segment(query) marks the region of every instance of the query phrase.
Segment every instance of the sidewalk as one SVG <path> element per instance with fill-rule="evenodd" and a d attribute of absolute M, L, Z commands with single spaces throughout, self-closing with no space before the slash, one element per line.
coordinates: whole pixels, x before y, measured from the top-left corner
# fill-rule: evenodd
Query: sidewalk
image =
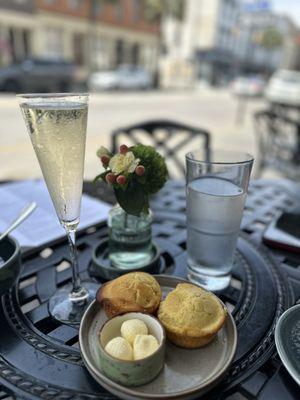
<path fill-rule="evenodd" d="M 100 145 L 109 146 L 110 142 L 110 133 L 113 129 L 149 119 L 161 118 L 172 119 L 206 129 L 211 132 L 213 147 L 233 150 L 246 151 L 255 155 L 256 151 L 252 122 L 252 114 L 255 110 L 263 108 L 263 100 L 249 100 L 243 125 L 236 125 L 238 106 L 237 100 L 225 90 L 215 90 L 203 88 L 194 91 L 158 92 L 119 93 L 121 92 L 97 94 L 92 94 L 90 100 L 86 155 L 85 178 L 93 178 L 99 170 L 99 162 L 95 155 L 95 151 Z M 0 98 L 0 179 L 19 179 L 39 177 L 41 173 L 32 148 L 15 96 L 2 94 Z"/>

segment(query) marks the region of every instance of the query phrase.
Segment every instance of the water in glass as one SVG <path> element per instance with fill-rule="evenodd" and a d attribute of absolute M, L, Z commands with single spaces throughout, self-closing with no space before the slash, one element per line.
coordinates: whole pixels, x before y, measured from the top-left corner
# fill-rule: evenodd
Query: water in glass
<path fill-rule="evenodd" d="M 246 197 L 246 193 L 239 187 L 233 183 L 227 180 L 214 177 L 203 177 L 190 182 L 187 187 L 187 215 L 188 237 L 187 243 L 188 257 L 188 267 L 200 274 L 202 273 L 208 276 L 227 276 L 230 272 L 232 267 L 237 237 L 239 232 L 241 219 Z"/>

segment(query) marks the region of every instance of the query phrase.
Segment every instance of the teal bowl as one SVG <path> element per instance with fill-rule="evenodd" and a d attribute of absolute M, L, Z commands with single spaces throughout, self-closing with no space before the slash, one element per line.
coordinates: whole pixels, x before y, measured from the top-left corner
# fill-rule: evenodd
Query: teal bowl
<path fill-rule="evenodd" d="M 21 264 L 20 247 L 17 241 L 9 236 L 0 241 L 0 296 L 6 292 L 13 286 L 17 279 L 20 273 L 21 269 Z"/>
<path fill-rule="evenodd" d="M 100 365 L 104 374 L 112 380 L 125 386 L 138 386 L 143 385 L 153 380 L 160 372 L 164 368 L 165 348 L 165 332 L 160 322 L 152 316 L 147 314 L 131 312 L 129 313 L 114 317 L 106 322 L 103 326 L 100 332 L 98 351 Z M 131 361 L 126 361 L 117 359 L 108 354 L 105 350 L 105 346 L 111 339 L 120 335 L 120 329 L 123 322 L 135 318 L 139 319 L 146 323 L 150 334 L 152 334 L 158 340 L 159 346 L 157 350 L 154 353 L 147 357 L 139 360 Z"/>

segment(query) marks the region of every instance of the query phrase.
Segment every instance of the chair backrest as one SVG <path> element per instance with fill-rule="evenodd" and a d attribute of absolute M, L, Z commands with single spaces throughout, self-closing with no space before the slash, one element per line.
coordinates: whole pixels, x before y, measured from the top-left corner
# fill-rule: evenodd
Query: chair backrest
<path fill-rule="evenodd" d="M 153 120 L 118 129 L 113 131 L 112 136 L 112 148 L 115 153 L 118 149 L 121 143 L 125 143 L 128 145 L 134 145 L 140 143 L 153 146 L 158 151 L 165 157 L 168 165 L 169 173 L 170 177 L 175 178 L 183 177 L 185 173 L 185 153 L 198 149 L 204 149 L 208 155 L 210 147 L 210 134 L 205 130 L 169 120 Z"/>
<path fill-rule="evenodd" d="M 293 177 L 297 171 L 292 170 L 299 169 L 300 153 L 300 124 L 299 122 L 273 110 L 258 111 L 254 116 L 255 120 L 255 131 L 258 142 L 259 158 L 257 163 L 259 171 L 268 166 L 283 172 L 286 176 Z"/>

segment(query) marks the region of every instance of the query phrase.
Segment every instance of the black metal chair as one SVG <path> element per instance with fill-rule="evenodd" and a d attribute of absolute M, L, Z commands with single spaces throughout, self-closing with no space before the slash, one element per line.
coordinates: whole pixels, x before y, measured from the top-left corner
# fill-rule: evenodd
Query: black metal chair
<path fill-rule="evenodd" d="M 259 155 L 256 161 L 257 171 L 259 177 L 265 168 L 270 168 L 278 171 L 286 177 L 296 180 L 300 180 L 300 122 L 283 115 L 273 110 L 266 110 L 255 113 L 254 117 L 255 125 L 255 132 L 257 136 Z"/>
<path fill-rule="evenodd" d="M 169 120 L 152 120 L 112 131 L 112 148 L 115 153 L 118 149 L 120 144 L 125 143 L 129 145 L 134 145 L 140 143 L 153 146 L 166 158 L 170 176 L 173 178 L 183 177 L 185 173 L 185 161 L 184 154 L 189 151 L 197 149 L 203 149 L 208 154 L 210 147 L 210 134 L 205 130 Z"/>

